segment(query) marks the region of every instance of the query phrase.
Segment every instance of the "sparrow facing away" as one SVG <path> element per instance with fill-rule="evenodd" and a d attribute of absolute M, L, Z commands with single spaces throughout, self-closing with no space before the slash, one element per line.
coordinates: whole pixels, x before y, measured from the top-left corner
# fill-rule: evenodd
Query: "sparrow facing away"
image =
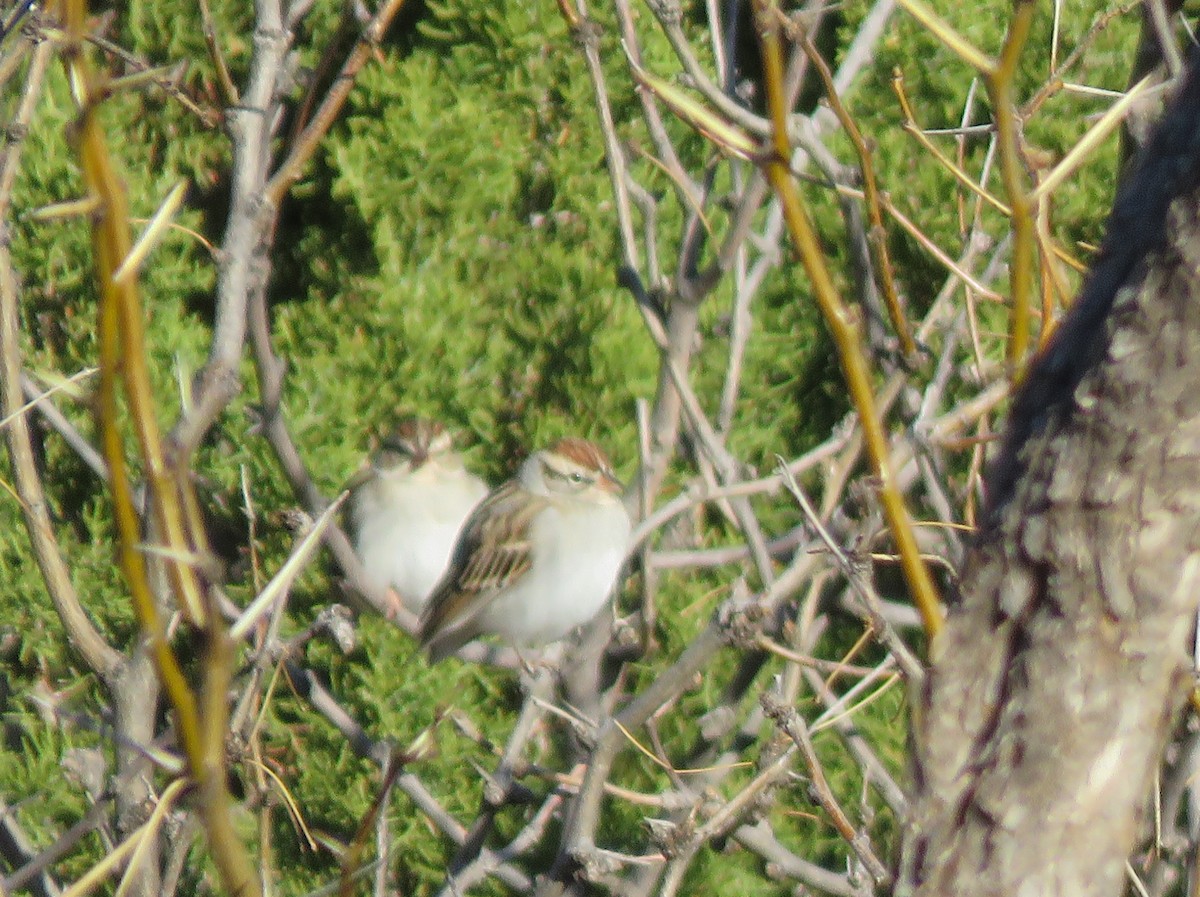
<path fill-rule="evenodd" d="M 462 531 L 446 573 L 430 597 L 421 618 L 420 639 L 432 662 L 439 661 L 479 635 L 498 634 L 518 646 L 554 642 L 598 613 L 612 590 L 624 560 L 632 524 L 621 500 L 622 487 L 603 452 L 590 441 L 566 437 L 550 447 L 528 456 L 515 477 L 492 492 L 472 513 Z"/>

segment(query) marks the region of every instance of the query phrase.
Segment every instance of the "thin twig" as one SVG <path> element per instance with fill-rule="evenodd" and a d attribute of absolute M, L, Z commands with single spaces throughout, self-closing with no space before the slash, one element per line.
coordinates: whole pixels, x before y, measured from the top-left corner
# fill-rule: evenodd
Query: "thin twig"
<path fill-rule="evenodd" d="M 9 458 L 25 524 L 35 556 L 51 599 L 63 623 L 68 639 L 89 667 L 109 683 L 125 659 L 106 642 L 83 608 L 55 536 L 44 491 L 38 473 L 27 417 L 17 412 L 24 404 L 21 386 L 20 301 L 17 282 L 7 240 L 0 239 L 0 381 L 3 391 L 3 416 L 12 418 L 6 428 Z M 32 51 L 24 89 L 9 132 L 13 134 L 25 133 L 42 89 L 45 75 L 54 47 L 50 42 L 44 42 Z M 8 219 L 13 185 L 19 165 L 22 142 L 14 139 L 8 143 L 0 157 L 0 230 Z"/>
<path fill-rule="evenodd" d="M 890 530 L 902 560 L 902 568 L 915 604 L 921 611 L 927 633 L 932 638 L 941 630 L 942 622 L 937 591 L 928 571 L 920 557 L 909 513 L 896 485 L 881 417 L 875 407 L 867 364 L 862 352 L 857 320 L 842 301 L 831 278 L 824 255 L 791 175 L 787 161 L 791 156 L 782 91 L 782 66 L 779 34 L 771 15 L 759 15 L 769 108 L 773 122 L 773 155 L 766 165 L 767 175 L 783 205 L 790 235 L 814 288 L 814 297 L 833 336 L 849 391 L 858 411 L 872 464 L 880 481 L 880 497 Z M 761 9 L 766 0 L 757 0 L 756 8 Z"/>
<path fill-rule="evenodd" d="M 403 5 L 404 0 L 386 0 L 365 28 L 347 58 L 329 91 L 309 123 L 298 137 L 287 156 L 263 188 L 263 198 L 273 206 L 278 206 L 289 189 L 301 175 L 305 166 L 337 117 L 354 84 L 355 78 L 385 34 L 392 21 Z"/>
<path fill-rule="evenodd" d="M 158 675 L 175 711 L 179 737 L 198 796 L 198 804 L 215 864 L 228 891 L 247 895 L 260 894 L 259 882 L 245 849 L 234 830 L 224 770 L 227 699 L 224 686 L 232 672 L 232 658 L 221 618 L 212 612 L 192 557 L 205 558 L 208 549 L 187 472 L 169 465 L 158 426 L 146 360 L 143 315 L 135 280 L 115 281 L 114 273 L 131 248 L 125 192 L 115 173 L 96 114 L 96 78 L 81 48 L 86 10 L 83 0 L 71 0 L 64 8 L 66 30 L 71 40 L 67 57 L 81 110 L 78 126 L 79 155 L 87 189 L 98 197 L 103 213 L 94 223 L 92 233 L 101 298 L 98 329 L 100 352 L 100 415 L 105 456 L 111 473 L 111 489 L 119 538 L 119 555 L 142 632 L 149 641 Z M 164 541 L 165 563 L 176 602 L 190 621 L 206 631 L 207 649 L 202 664 L 204 684 L 199 700 L 189 687 L 166 635 L 142 551 L 141 523 L 135 508 L 118 421 L 117 378 L 122 380 L 148 481 L 154 533 Z"/>
<path fill-rule="evenodd" d="M 875 853 L 869 839 L 864 832 L 856 829 L 845 814 L 830 788 L 807 727 L 802 718 L 791 707 L 785 706 L 769 693 L 764 693 L 761 699 L 764 710 L 794 742 L 800 748 L 810 772 L 814 794 L 822 807 L 829 815 L 837 831 L 851 847 L 876 883 L 883 886 L 890 884 L 892 878 L 886 867 Z"/>

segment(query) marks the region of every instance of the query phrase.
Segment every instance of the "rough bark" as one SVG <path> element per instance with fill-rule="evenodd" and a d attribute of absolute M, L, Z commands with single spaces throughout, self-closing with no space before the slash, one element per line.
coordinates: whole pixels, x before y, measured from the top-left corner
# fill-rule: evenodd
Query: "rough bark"
<path fill-rule="evenodd" d="M 1167 732 L 1189 688 L 1188 644 L 1200 595 L 1200 168 L 1200 78 L 1195 58 L 1159 129 L 1118 194 L 1106 241 L 1082 294 L 1051 344 L 1030 371 L 1014 406 L 1006 442 L 990 481 L 990 510 L 963 572 L 961 600 L 933 648 L 933 665 L 917 710 L 915 794 L 903 848 L 898 895 L 1099 895 L 1120 893 Z"/>

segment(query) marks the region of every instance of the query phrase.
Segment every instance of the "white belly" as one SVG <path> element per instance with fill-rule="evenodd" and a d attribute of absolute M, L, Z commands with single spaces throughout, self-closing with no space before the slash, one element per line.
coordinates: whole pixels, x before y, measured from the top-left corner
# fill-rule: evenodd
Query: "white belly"
<path fill-rule="evenodd" d="M 446 568 L 458 534 L 469 513 L 486 492 L 483 485 L 472 478 L 465 478 L 448 489 L 444 483 L 435 488 L 417 478 L 404 483 L 380 482 L 377 489 L 365 490 L 352 502 L 351 515 L 355 548 L 368 575 L 379 588 L 395 588 L 406 608 L 415 613 L 419 612 Z"/>
<path fill-rule="evenodd" d="M 536 548 L 530 571 L 518 584 L 497 596 L 479 616 L 481 630 L 496 633 L 516 644 L 543 644 L 561 638 L 596 615 L 609 598 L 622 565 L 630 532 L 629 518 L 619 505 L 613 504 L 566 516 L 551 508 L 536 519 L 533 539 Z"/>

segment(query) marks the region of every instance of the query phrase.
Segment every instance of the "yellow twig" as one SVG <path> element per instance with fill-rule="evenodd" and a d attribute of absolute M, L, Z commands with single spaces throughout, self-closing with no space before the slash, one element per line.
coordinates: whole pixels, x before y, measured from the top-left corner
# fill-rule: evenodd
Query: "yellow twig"
<path fill-rule="evenodd" d="M 226 891 L 244 897 L 260 894 L 260 882 L 233 828 L 224 771 L 224 745 L 233 649 L 218 614 L 210 612 L 194 565 L 165 560 L 174 593 L 188 620 L 205 629 L 203 704 L 198 703 L 168 642 L 141 550 L 141 522 L 135 507 L 119 421 L 117 382 L 122 381 L 149 485 L 155 530 L 167 555 L 208 554 L 195 498 L 185 472 L 172 469 L 165 457 L 147 371 L 142 315 L 136 277 L 114 278 L 117 268 L 132 252 L 126 200 L 122 184 L 114 171 L 97 117 L 97 81 L 83 52 L 85 0 L 66 0 L 64 13 L 69 42 L 65 52 L 72 89 L 80 107 L 77 129 L 81 164 L 87 189 L 97 200 L 98 213 L 92 231 L 100 293 L 98 333 L 100 363 L 99 410 L 103 448 L 110 470 L 120 559 L 141 629 L 149 641 L 158 675 L 175 713 L 178 738 L 199 796 L 198 805 L 212 852 Z"/>
<path fill-rule="evenodd" d="M 120 435 L 117 430 L 116 377 L 121 373 L 151 490 L 151 506 L 157 538 L 181 552 L 203 554 L 203 531 L 189 533 L 177 497 L 173 475 L 166 461 L 146 368 L 142 310 L 135 280 L 114 277 L 120 265 L 132 252 L 126 199 L 121 181 L 114 172 L 102 132 L 96 118 L 94 77 L 77 41 L 68 56 L 75 91 L 81 106 L 79 125 L 81 163 L 86 184 L 99 203 L 97 219 L 92 231 L 101 291 L 101 421 L 107 455 L 120 455 L 122 459 L 107 458 L 114 473 L 114 495 L 129 492 Z M 187 620 L 202 626 L 208 613 L 195 568 L 189 563 L 167 563 L 175 595 Z M 130 539 L 125 549 L 135 552 L 140 528 L 131 493 L 117 499 L 117 521 L 123 537 Z M 81 42 L 84 0 L 72 0 L 67 5 L 70 20 L 78 15 L 76 30 L 70 31 Z M 125 567 L 130 580 L 145 576 L 139 560 L 137 572 Z M 147 584 L 145 602 L 153 607 Z"/>
<path fill-rule="evenodd" d="M 720 149 L 738 158 L 754 161 L 759 148 L 756 142 L 740 128 L 709 108 L 682 89 L 652 74 L 639 65 L 631 54 L 627 53 L 629 68 L 642 88 L 648 90 L 660 99 L 678 117 L 697 131 Z"/>
<path fill-rule="evenodd" d="M 1017 0 L 1000 57 L 994 69 L 987 73 L 985 79 L 992 105 L 997 131 L 1001 173 L 1011 211 L 1013 246 L 1010 281 L 1011 309 L 1007 357 L 1015 381 L 1020 378 L 1021 368 L 1028 353 L 1030 321 L 1030 296 L 1034 263 L 1034 201 L 1026 189 L 1019 143 L 1018 122 L 1013 93 L 1013 85 L 1020 56 L 1028 36 L 1036 6 L 1033 0 Z"/>
<path fill-rule="evenodd" d="M 616 726 L 635 749 L 660 768 L 677 775 L 702 774 L 732 769 L 753 767 L 753 763 L 746 761 L 707 767 L 689 768 L 677 768 L 659 757 L 639 742 L 627 728 L 618 720 L 614 717 L 613 721 Z"/>
<path fill-rule="evenodd" d="M 1106 138 L 1123 122 L 1133 103 L 1143 94 L 1150 83 L 1150 76 L 1141 80 L 1118 100 L 1084 135 L 1058 164 L 1036 187 L 1032 192 L 1030 197 L 1034 202 L 1049 194 L 1080 166 L 1095 149 Z"/>
<path fill-rule="evenodd" d="M 1070 267 L 1078 273 L 1083 274 L 1087 273 L 1088 267 L 1065 250 L 1062 246 L 1057 243 L 1053 243 L 1051 247 L 1055 257 Z"/>
<path fill-rule="evenodd" d="M 855 148 L 863 179 L 863 188 L 870 226 L 868 237 L 872 258 L 880 284 L 880 288 L 895 332 L 900 342 L 901 350 L 909 364 L 916 364 L 917 348 L 899 299 L 890 257 L 888 253 L 879 192 L 871 152 L 856 123 L 838 96 L 832 73 L 806 30 L 801 36 L 803 48 L 821 78 L 830 106 Z"/>
<path fill-rule="evenodd" d="M 880 498 L 912 598 L 921 615 L 926 632 L 932 639 L 942 628 L 942 616 L 936 587 L 919 553 L 909 513 L 895 481 L 884 428 L 874 401 L 869 369 L 861 347 L 860 323 L 838 294 L 825 261 L 820 242 L 809 219 L 788 165 L 791 157 L 783 83 L 783 61 L 777 25 L 768 0 L 757 0 L 768 109 L 772 123 L 772 147 L 765 164 L 768 179 L 779 198 L 791 239 L 812 284 L 814 296 L 834 340 L 848 389 L 861 421 L 866 447 L 880 484 Z"/>
<path fill-rule="evenodd" d="M 288 559 L 268 584 L 243 612 L 230 628 L 230 636 L 237 641 L 244 638 L 255 624 L 289 588 L 304 568 L 322 536 L 349 493 L 344 492 L 330 504 L 295 547 Z"/>
<path fill-rule="evenodd" d="M 196 707 L 175 657 L 166 643 L 162 622 L 148 583 L 143 555 L 140 549 L 140 525 L 134 503 L 120 432 L 118 428 L 117 377 L 122 365 L 121 322 L 122 293 L 135 291 L 131 284 L 117 285 L 111 275 L 118 259 L 128 255 L 129 240 L 121 225 L 126 219 L 124 201 L 92 108 L 85 95 L 79 128 L 84 177 L 103 211 L 93 232 L 101 292 L 101 305 L 99 318 L 100 372 L 99 400 L 103 450 L 112 472 L 115 517 L 120 538 L 120 556 L 140 623 L 148 635 L 161 677 L 176 710 L 184 751 L 198 747 Z M 77 45 L 71 61 L 77 83 L 87 84 L 91 78 Z M 82 32 L 83 0 L 68 3 L 68 23 Z"/>
<path fill-rule="evenodd" d="M 837 715 L 813 725 L 811 731 L 813 735 L 833 726 L 879 699 L 896 683 L 902 681 L 900 673 L 892 673 L 880 687 L 858 703 L 847 707 Z"/>
<path fill-rule="evenodd" d="M 168 222 L 166 226 L 168 229 L 180 232 L 190 237 L 203 246 L 209 255 L 215 261 L 219 260 L 220 256 L 220 251 L 205 237 L 197 231 L 184 225 L 174 222 Z M 132 223 L 139 224 L 147 224 L 150 219 L 134 217 L 130 219 Z"/>
<path fill-rule="evenodd" d="M 171 191 L 149 221 L 128 255 L 121 261 L 113 275 L 114 281 L 120 283 L 136 275 L 140 270 L 142 264 L 161 239 L 165 230 L 169 228 L 171 220 L 182 204 L 187 182 L 180 181 Z"/>
<path fill-rule="evenodd" d="M 287 810 L 297 830 L 304 840 L 307 849 L 315 851 L 318 845 L 304 819 L 300 806 L 287 787 L 286 783 L 266 764 L 259 760 L 252 760 L 253 764 L 270 779 L 283 799 Z"/>
<path fill-rule="evenodd" d="M 76 383 L 97 373 L 97 368 L 85 368 L 69 377 L 63 379 L 58 383 L 43 392 L 34 399 L 27 402 L 19 408 L 8 415 L 0 419 L 0 429 L 8 425 L 13 419 L 25 414 L 40 402 L 61 391 L 72 391 Z"/>
<path fill-rule="evenodd" d="M 164 817 L 185 784 L 184 780 L 176 779 L 165 789 L 148 820 L 129 834 L 122 842 L 109 852 L 72 885 L 63 892 L 62 897 L 84 897 L 93 890 L 132 853 L 126 873 L 118 889 L 118 895 L 127 888 L 126 882 L 131 879 L 129 873 L 134 870 L 149 840 L 161 825 Z"/>
<path fill-rule="evenodd" d="M 1005 41 L 998 59 L 992 60 L 976 49 L 920 0 L 897 0 L 901 5 L 952 51 L 981 73 L 988 90 L 996 126 L 1002 178 L 1007 196 L 1013 236 L 1013 245 L 1010 282 L 1011 308 L 1007 356 L 1014 381 L 1019 379 L 1029 345 L 1031 290 L 1034 269 L 1035 229 L 1033 212 L 1037 198 L 1026 189 L 1022 168 L 1018 118 L 1012 91 L 1018 63 L 1028 37 L 1036 5 L 1033 0 L 1016 0 Z M 971 181 L 960 177 L 964 184 L 973 189 Z M 947 166 L 954 173 L 956 167 Z"/>
<path fill-rule="evenodd" d="M 985 76 L 989 74 L 996 68 L 996 63 L 963 38 L 946 22 L 921 0 L 899 0 L 899 4 L 962 59 Z"/>
<path fill-rule="evenodd" d="M 94 195 L 49 204 L 33 210 L 27 213 L 28 219 L 34 221 L 51 221 L 61 219 L 90 216 L 96 213 L 99 207 L 99 203 Z"/>
<path fill-rule="evenodd" d="M 922 232 L 918 226 L 885 197 L 885 208 L 901 227 L 908 233 L 940 263 L 981 296 L 992 301 L 1002 301 L 1003 297 L 977 279 L 942 250 L 935 242 Z"/>
<path fill-rule="evenodd" d="M 124 897 L 137 880 L 136 871 L 147 858 L 149 847 L 156 832 L 162 825 L 167 813 L 187 783 L 182 779 L 175 779 L 165 789 L 156 804 L 148 820 L 138 831 L 142 833 L 131 855 L 125 872 L 113 897 Z"/>
<path fill-rule="evenodd" d="M 988 191 L 935 145 L 916 123 L 915 117 L 904 88 L 904 78 L 901 70 L 897 69 L 893 73 L 892 86 L 899 102 L 904 119 L 901 126 L 903 130 L 911 136 L 964 186 L 1007 217 L 1011 212 L 1008 206 Z"/>

